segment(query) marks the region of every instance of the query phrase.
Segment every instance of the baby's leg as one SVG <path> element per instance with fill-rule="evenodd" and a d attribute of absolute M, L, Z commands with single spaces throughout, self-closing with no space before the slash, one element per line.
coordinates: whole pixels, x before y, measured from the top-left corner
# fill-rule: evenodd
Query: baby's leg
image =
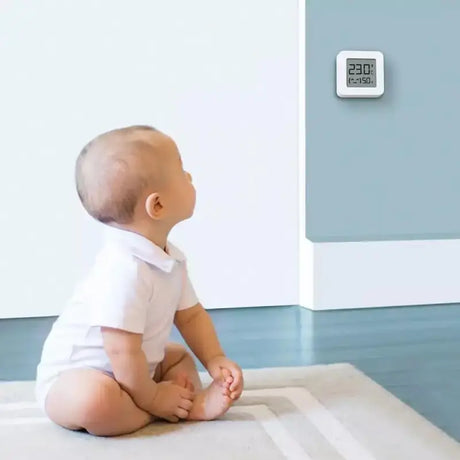
<path fill-rule="evenodd" d="M 212 420 L 224 414 L 229 408 L 233 402 L 229 396 L 228 391 L 215 381 L 205 389 L 203 391 L 199 375 L 193 359 L 183 346 L 175 343 L 171 343 L 167 345 L 165 352 L 165 357 L 158 367 L 154 377 L 155 381 L 167 381 L 172 380 L 179 384 L 185 381 L 192 382 L 196 395 L 188 419 L 191 420 Z"/>
<path fill-rule="evenodd" d="M 93 435 L 102 436 L 114 436 L 133 432 L 149 424 L 154 419 L 151 415 L 137 407 L 129 395 L 124 391 L 114 379 L 95 369 L 77 369 L 62 373 L 51 388 L 46 399 L 45 409 L 50 419 L 61 426 L 73 430 L 86 430 Z"/>
<path fill-rule="evenodd" d="M 165 350 L 165 356 L 162 362 L 158 366 L 155 373 L 154 379 L 156 382 L 165 381 L 173 381 L 180 384 L 186 380 L 194 386 L 191 390 L 197 392 L 202 390 L 202 385 L 194 360 L 182 345 L 174 343 L 168 343 Z"/>

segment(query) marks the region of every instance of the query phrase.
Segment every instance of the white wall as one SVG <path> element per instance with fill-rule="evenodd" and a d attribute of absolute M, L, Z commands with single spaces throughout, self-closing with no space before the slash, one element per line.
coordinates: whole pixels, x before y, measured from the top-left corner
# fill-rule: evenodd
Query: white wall
<path fill-rule="evenodd" d="M 77 200 L 73 182 L 73 162 L 84 143 L 103 130 L 135 123 L 152 124 L 175 138 L 198 189 L 198 203 L 194 219 L 181 224 L 171 236 L 189 255 L 192 278 L 203 303 L 210 308 L 298 303 L 297 220 L 297 157 L 298 21 L 296 0 L 202 0 L 148 1 L 102 0 L 98 1 L 42 0 L 35 2 L 2 2 L 0 18 L 0 126 L 0 229 L 0 317 L 41 316 L 59 314 L 75 283 L 89 266 L 100 243 L 100 226 L 85 216 Z"/>

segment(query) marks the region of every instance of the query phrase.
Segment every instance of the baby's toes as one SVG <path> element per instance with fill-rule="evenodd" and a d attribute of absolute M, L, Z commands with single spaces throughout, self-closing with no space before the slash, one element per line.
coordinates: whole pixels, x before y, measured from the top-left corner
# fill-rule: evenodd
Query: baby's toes
<path fill-rule="evenodd" d="M 222 387 L 222 395 L 227 397 L 231 397 L 231 393 L 228 387 Z"/>
<path fill-rule="evenodd" d="M 224 368 L 223 370 L 222 368 L 223 385 L 227 388 L 229 388 L 233 381 L 233 378 L 229 370 Z"/>

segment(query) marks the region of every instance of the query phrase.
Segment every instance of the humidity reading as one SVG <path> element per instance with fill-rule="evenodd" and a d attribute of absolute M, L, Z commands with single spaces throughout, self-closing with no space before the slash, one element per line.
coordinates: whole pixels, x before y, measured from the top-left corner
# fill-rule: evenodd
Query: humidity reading
<path fill-rule="evenodd" d="M 347 86 L 350 87 L 364 87 L 362 88 L 376 87 L 376 59 L 363 59 L 349 58 L 346 60 L 347 64 L 346 66 L 347 72 Z"/>

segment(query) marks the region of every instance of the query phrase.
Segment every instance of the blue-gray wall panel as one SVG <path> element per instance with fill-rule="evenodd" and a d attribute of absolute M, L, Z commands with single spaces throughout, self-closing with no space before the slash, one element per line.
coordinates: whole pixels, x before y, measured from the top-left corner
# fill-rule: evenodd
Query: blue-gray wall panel
<path fill-rule="evenodd" d="M 384 2 L 364 0 L 309 0 L 307 4 L 306 113 L 307 237 L 313 241 L 346 241 L 455 238 L 460 237 L 460 214 L 457 210 L 460 194 L 459 174 L 460 166 L 460 2 L 446 1 L 388 0 Z M 335 92 L 335 58 L 338 52 L 347 49 L 381 50 L 385 57 L 385 94 L 380 99 L 339 99 Z"/>

